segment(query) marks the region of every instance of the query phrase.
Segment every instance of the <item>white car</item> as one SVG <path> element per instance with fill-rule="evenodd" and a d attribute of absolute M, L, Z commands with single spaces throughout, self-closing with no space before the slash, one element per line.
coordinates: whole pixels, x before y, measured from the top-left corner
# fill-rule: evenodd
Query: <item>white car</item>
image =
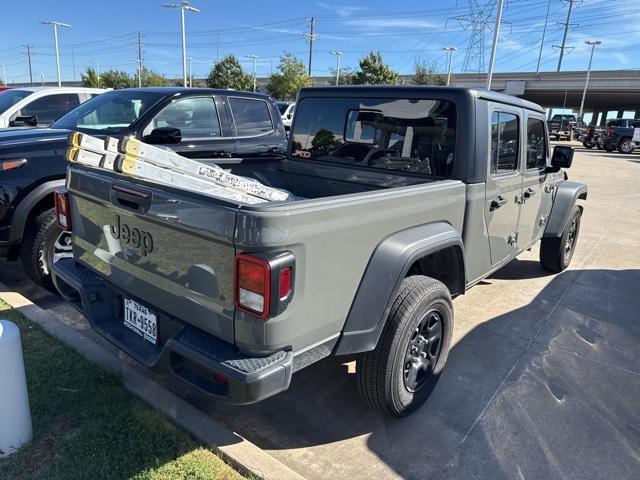
<path fill-rule="evenodd" d="M 107 89 L 76 87 L 19 87 L 6 90 L 0 92 L 0 128 L 35 127 L 48 127 L 57 119 L 75 108 L 80 104 L 108 90 Z"/>
<path fill-rule="evenodd" d="M 295 111 L 295 103 L 290 103 L 287 107 L 283 113 L 282 113 L 281 117 L 286 130 L 289 130 L 292 124 L 293 116 L 293 115 Z"/>

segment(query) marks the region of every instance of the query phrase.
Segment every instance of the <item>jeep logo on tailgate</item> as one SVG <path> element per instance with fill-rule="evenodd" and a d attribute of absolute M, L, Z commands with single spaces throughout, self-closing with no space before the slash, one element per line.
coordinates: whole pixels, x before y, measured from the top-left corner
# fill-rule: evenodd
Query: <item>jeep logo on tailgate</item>
<path fill-rule="evenodd" d="M 125 244 L 140 250 L 141 255 L 145 256 L 153 251 L 154 245 L 153 238 L 151 233 L 132 227 L 121 221 L 120 216 L 116 214 L 116 220 L 115 225 L 110 225 L 110 232 L 114 239 L 118 239 Z"/>

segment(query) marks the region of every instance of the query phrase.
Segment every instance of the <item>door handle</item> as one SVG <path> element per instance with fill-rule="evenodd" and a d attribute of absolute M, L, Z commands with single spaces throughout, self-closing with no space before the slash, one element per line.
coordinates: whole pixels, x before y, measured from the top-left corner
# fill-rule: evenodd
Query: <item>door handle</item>
<path fill-rule="evenodd" d="M 493 211 L 499 208 L 507 203 L 507 199 L 502 196 L 499 196 L 492 200 L 492 201 L 490 205 L 490 211 Z"/>
<path fill-rule="evenodd" d="M 534 195 L 536 194 L 535 190 L 530 187 L 525 190 L 524 195 L 525 198 L 529 198 Z"/>

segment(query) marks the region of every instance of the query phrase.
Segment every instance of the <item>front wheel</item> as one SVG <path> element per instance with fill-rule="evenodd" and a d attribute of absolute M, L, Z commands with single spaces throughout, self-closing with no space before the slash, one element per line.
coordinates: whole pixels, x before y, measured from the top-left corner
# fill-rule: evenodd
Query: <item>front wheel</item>
<path fill-rule="evenodd" d="M 392 306 L 387 322 L 376 347 L 373 351 L 362 353 L 357 360 L 357 382 L 360 395 L 371 406 L 386 414 L 398 417 L 405 416 L 419 407 L 424 403 L 436 385 L 447 358 L 451 342 L 453 323 L 453 308 L 449 291 L 446 286 L 439 281 L 425 276 L 412 276 L 404 279 L 399 292 Z"/>
<path fill-rule="evenodd" d="M 619 145 L 617 150 L 621 153 L 625 154 L 629 154 L 633 152 L 635 146 L 632 140 L 630 139 L 624 139 Z"/>
<path fill-rule="evenodd" d="M 572 210 L 569 220 L 561 236 L 544 238 L 541 240 L 540 251 L 540 260 L 542 267 L 546 270 L 554 273 L 558 273 L 566 269 L 570 263 L 576 246 L 580 228 L 581 212 L 579 207 L 575 205 Z"/>
<path fill-rule="evenodd" d="M 20 255 L 25 271 L 34 282 L 42 287 L 55 292 L 55 288 L 51 279 L 51 256 L 49 252 L 54 248 L 55 243 L 62 231 L 55 222 L 55 212 L 53 208 L 44 211 L 33 218 L 27 230 L 23 239 Z"/>

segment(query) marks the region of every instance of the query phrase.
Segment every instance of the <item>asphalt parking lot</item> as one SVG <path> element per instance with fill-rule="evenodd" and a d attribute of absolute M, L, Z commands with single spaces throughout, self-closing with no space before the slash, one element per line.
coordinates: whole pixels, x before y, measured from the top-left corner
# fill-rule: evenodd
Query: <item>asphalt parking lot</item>
<path fill-rule="evenodd" d="M 231 407 L 213 403 L 169 379 L 164 380 L 209 415 L 262 448 L 308 479 L 435 478 L 458 479 L 483 478 L 595 478 L 638 479 L 640 470 L 640 232 L 640 156 L 578 149 L 568 177 L 587 183 L 589 188 L 578 245 L 570 269 L 559 275 L 548 275 L 539 267 L 537 247 L 455 300 L 456 321 L 453 346 L 445 372 L 428 403 L 413 415 L 401 420 L 384 418 L 366 408 L 357 398 L 352 363 L 338 358 L 326 359 L 294 375 L 291 390 L 251 407 Z M 52 295 L 42 291 L 28 281 L 16 263 L 1 262 L 0 281 L 56 314 L 63 321 L 97 339 L 80 315 Z"/>

